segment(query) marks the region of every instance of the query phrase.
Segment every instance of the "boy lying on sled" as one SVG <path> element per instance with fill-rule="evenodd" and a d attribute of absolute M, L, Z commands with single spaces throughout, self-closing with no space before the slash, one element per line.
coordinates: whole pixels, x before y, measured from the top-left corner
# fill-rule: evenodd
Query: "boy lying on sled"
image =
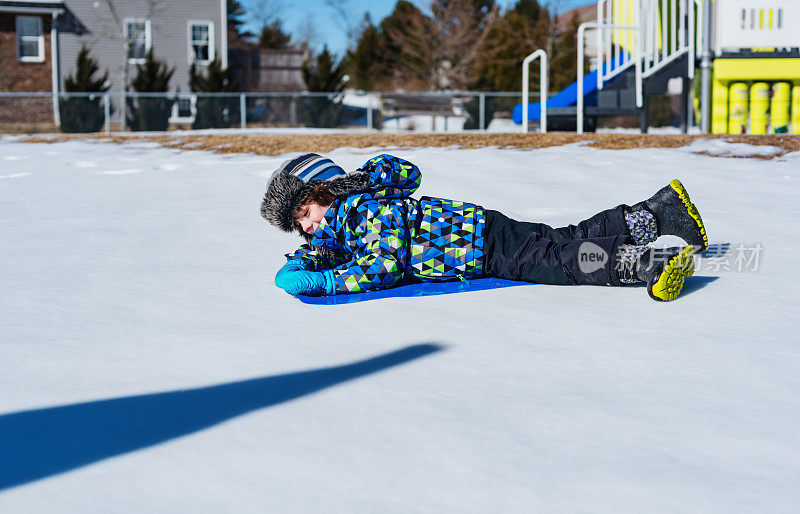
<path fill-rule="evenodd" d="M 275 278 L 276 285 L 293 295 L 336 295 L 390 287 L 410 277 L 428 281 L 493 277 L 555 285 L 624 285 L 645 281 L 649 295 L 657 301 L 673 301 L 680 293 L 685 279 L 694 272 L 692 252 L 707 250 L 708 242 L 703 222 L 682 184 L 676 179 L 648 199 L 631 206 L 621 205 L 601 212 L 577 224 L 556 229 L 541 223 L 517 221 L 475 204 L 430 197 L 411 198 L 421 183 L 421 171 L 407 160 L 384 154 L 371 159 L 361 168 L 348 174 L 331 160 L 310 152 L 286 161 L 271 175 L 261 207 L 262 217 L 284 232 L 298 231 L 307 243 L 291 254 Z M 648 245 L 665 233 L 682 238 L 688 245 L 655 251 Z M 588 248 L 612 257 L 588 267 L 584 263 Z"/>

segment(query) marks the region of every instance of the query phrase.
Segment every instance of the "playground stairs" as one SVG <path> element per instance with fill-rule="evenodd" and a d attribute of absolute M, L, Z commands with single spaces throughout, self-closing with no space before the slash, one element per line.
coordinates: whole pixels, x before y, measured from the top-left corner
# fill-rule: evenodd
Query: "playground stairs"
<path fill-rule="evenodd" d="M 605 83 L 603 89 L 595 91 L 585 97 L 584 131 L 591 132 L 596 130 L 598 117 L 638 116 L 640 128 L 645 133 L 648 125 L 648 97 L 652 95 L 662 95 L 667 93 L 669 81 L 674 78 L 682 78 L 684 84 L 681 95 L 682 128 L 685 133 L 687 125 L 689 80 L 687 74 L 687 63 L 688 55 L 685 54 L 660 67 L 642 80 L 642 88 L 644 104 L 641 109 L 636 106 L 636 81 L 633 63 L 615 77 Z M 547 108 L 548 129 L 554 131 L 576 131 L 577 107 Z"/>

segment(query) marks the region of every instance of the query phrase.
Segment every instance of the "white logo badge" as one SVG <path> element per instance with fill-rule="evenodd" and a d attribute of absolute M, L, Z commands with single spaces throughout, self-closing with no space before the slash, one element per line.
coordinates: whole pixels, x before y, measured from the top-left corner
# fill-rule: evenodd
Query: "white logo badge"
<path fill-rule="evenodd" d="M 596 244 L 589 242 L 583 242 L 579 248 L 578 254 L 580 271 L 586 274 L 589 274 L 603 268 L 609 260 L 609 256 L 605 250 Z"/>

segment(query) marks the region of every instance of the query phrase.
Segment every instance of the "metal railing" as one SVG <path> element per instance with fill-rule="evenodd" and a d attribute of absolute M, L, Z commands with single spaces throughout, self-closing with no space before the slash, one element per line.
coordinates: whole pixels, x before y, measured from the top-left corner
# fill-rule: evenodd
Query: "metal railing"
<path fill-rule="evenodd" d="M 529 128 L 528 126 L 529 116 L 528 110 L 529 88 L 529 66 L 532 61 L 538 58 L 540 59 L 540 133 L 547 133 L 547 107 L 546 107 L 548 95 L 548 60 L 546 52 L 542 49 L 539 49 L 529 55 L 523 60 L 522 77 L 522 121 L 523 133 L 527 133 Z"/>
<path fill-rule="evenodd" d="M 586 22 L 579 26 L 577 38 L 578 43 L 577 54 L 577 73 L 579 78 L 577 84 L 576 121 L 576 130 L 578 134 L 583 134 L 584 118 L 584 82 L 582 74 L 584 69 L 584 37 L 586 29 L 594 29 L 599 33 L 610 30 L 623 30 L 632 32 L 637 42 L 639 38 L 639 32 L 637 27 L 624 25 L 604 24 L 593 22 Z M 642 80 L 641 63 L 639 59 L 629 59 L 623 62 L 623 57 L 619 52 L 614 61 L 606 61 L 605 65 L 600 58 L 597 72 L 598 82 L 598 89 L 601 89 L 602 84 L 601 77 L 604 66 L 607 72 L 607 78 L 615 76 L 632 64 L 635 66 L 635 86 L 637 107 L 641 107 L 643 103 L 642 94 Z"/>
<path fill-rule="evenodd" d="M 691 80 L 694 76 L 696 49 L 703 36 L 701 0 L 599 0 L 597 4 L 597 21 L 580 24 L 578 35 L 578 78 L 583 75 L 583 57 L 584 33 L 586 29 L 595 29 L 598 55 L 597 70 L 597 89 L 602 89 L 604 84 L 633 66 L 635 70 L 636 107 L 643 108 L 643 81 L 683 56 L 687 54 L 687 76 Z M 578 134 L 583 132 L 584 107 L 583 96 L 583 81 L 579 78 L 578 86 L 576 122 Z"/>
<path fill-rule="evenodd" d="M 638 61 L 643 68 L 637 77 L 639 81 L 650 76 L 685 54 L 688 56 L 687 73 L 690 80 L 694 75 L 696 49 L 703 37 L 701 0 L 598 0 L 597 5 L 597 40 L 598 62 L 597 88 L 602 89 L 604 83 L 612 79 Z M 637 106 L 641 107 L 641 98 L 637 98 Z"/>
<path fill-rule="evenodd" d="M 500 128 L 491 129 L 493 119 L 511 119 L 511 112 L 519 100 L 519 92 L 484 92 L 454 91 L 398 94 L 373 92 L 344 93 L 276 92 L 213 93 L 119 93 L 36 93 L 0 92 L 0 132 L 64 132 L 81 133 L 123 131 L 160 131 L 176 129 L 194 129 L 294 127 L 358 128 L 370 130 L 448 130 L 510 131 L 510 121 Z M 530 99 L 539 100 L 539 93 L 530 93 Z"/>

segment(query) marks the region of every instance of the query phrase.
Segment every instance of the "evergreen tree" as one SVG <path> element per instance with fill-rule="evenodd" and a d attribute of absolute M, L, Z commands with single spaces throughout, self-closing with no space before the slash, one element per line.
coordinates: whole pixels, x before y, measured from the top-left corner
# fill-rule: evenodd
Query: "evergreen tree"
<path fill-rule="evenodd" d="M 412 32 L 416 26 L 423 28 L 419 31 L 423 33 L 428 26 L 428 32 L 432 31 L 429 25 L 430 19 L 426 16 L 413 4 L 407 0 L 399 0 L 391 14 L 382 20 L 380 25 L 381 41 L 378 53 L 378 59 L 385 71 L 386 89 L 427 89 L 428 76 L 419 77 L 413 68 L 419 68 L 421 64 L 419 58 L 414 55 L 413 43 L 417 41 Z M 376 87 L 381 89 L 382 85 L 378 83 Z"/>
<path fill-rule="evenodd" d="M 193 128 L 197 129 L 208 128 L 218 128 L 235 126 L 240 123 L 240 110 L 239 99 L 235 97 L 207 97 L 199 96 L 196 102 L 196 113 Z M 231 74 L 229 68 L 223 70 L 220 58 L 215 58 L 208 66 L 205 74 L 193 64 L 190 70 L 189 84 L 191 91 L 201 93 L 226 92 L 234 92 L 238 90 L 238 84 L 236 80 Z"/>
<path fill-rule="evenodd" d="M 302 71 L 303 77 L 309 92 L 332 92 L 330 96 L 326 97 L 320 96 L 307 97 L 302 104 L 306 119 L 312 127 L 335 127 L 339 125 L 343 108 L 341 92 L 345 86 L 343 66 L 335 61 L 325 45 L 323 51 L 316 58 L 314 65 L 307 62 L 304 66 Z"/>
<path fill-rule="evenodd" d="M 552 91 L 559 91 L 577 80 L 577 36 L 580 23 L 577 13 L 573 13 L 566 29 L 556 37 L 553 47 L 552 56 L 550 63 L 549 86 Z M 588 71 L 589 65 L 588 59 L 585 59 L 583 72 L 581 76 L 585 75 Z"/>
<path fill-rule="evenodd" d="M 264 26 L 261 31 L 258 44 L 259 48 L 270 49 L 285 49 L 290 46 L 291 36 L 282 30 L 282 23 L 278 18 L 269 25 Z"/>
<path fill-rule="evenodd" d="M 492 97 L 485 97 L 484 102 L 484 126 L 479 128 L 480 116 L 479 110 L 480 108 L 480 103 L 479 98 L 475 97 L 463 105 L 467 114 L 467 118 L 462 128 L 465 130 L 485 129 L 489 124 L 498 108 L 498 103 L 496 98 Z M 517 102 L 516 98 L 513 102 Z"/>
<path fill-rule="evenodd" d="M 540 6 L 537 0 L 518 0 L 516 4 L 502 16 L 498 23 L 489 29 L 480 52 L 480 57 L 475 69 L 476 75 L 475 80 L 477 89 L 500 91 L 519 91 L 521 87 L 521 77 L 520 66 L 524 57 L 537 49 L 547 49 L 547 28 L 550 20 L 546 9 Z M 538 66 L 531 70 L 531 84 L 538 84 Z"/>
<path fill-rule="evenodd" d="M 548 40 L 548 27 L 550 20 L 547 10 L 539 4 L 537 0 L 519 0 L 491 27 L 487 29 L 475 68 L 474 84 L 476 89 L 494 91 L 521 91 L 521 75 L 520 66 L 524 57 L 539 48 L 546 49 Z M 485 124 L 488 126 L 497 110 L 510 110 L 518 102 L 518 98 L 495 98 L 487 97 L 485 103 Z M 478 128 L 478 100 L 474 99 L 464 106 L 470 116 L 465 125 L 465 129 Z M 539 77 L 539 66 L 534 66 L 530 71 L 531 91 L 538 91 Z"/>
<path fill-rule="evenodd" d="M 128 99 L 128 123 L 132 130 L 163 131 L 167 129 L 174 99 L 170 99 L 163 97 L 137 97 Z M 168 91 L 169 82 L 176 68 L 169 68 L 166 62 L 155 58 L 152 47 L 148 52 L 144 64 L 137 65 L 137 75 L 131 83 L 132 88 L 135 92 L 146 93 L 163 93 Z"/>
<path fill-rule="evenodd" d="M 227 24 L 242 36 L 249 35 L 241 32 L 241 28 L 245 23 L 242 18 L 246 15 L 246 10 L 241 4 L 239 0 L 227 0 Z"/>
<path fill-rule="evenodd" d="M 101 103 L 101 95 L 85 97 L 73 97 L 60 100 L 61 128 L 62 132 L 78 133 L 98 132 L 104 123 L 104 109 Z M 65 77 L 64 86 L 65 92 L 95 93 L 105 93 L 111 87 L 107 84 L 109 75 L 108 70 L 101 77 L 93 78 L 99 70 L 98 62 L 89 56 L 89 49 L 83 45 L 76 58 L 76 69 L 74 75 Z"/>
<path fill-rule="evenodd" d="M 528 20 L 537 20 L 543 17 L 547 17 L 548 15 L 546 9 L 539 4 L 537 0 L 518 0 L 511 9 L 511 12 Z"/>
<path fill-rule="evenodd" d="M 383 67 L 380 56 L 383 39 L 378 28 L 372 24 L 370 16 L 367 12 L 362 22 L 362 28 L 355 49 L 348 51 L 346 67 L 350 77 L 351 83 L 356 89 L 365 90 L 373 90 L 377 79 L 382 75 Z"/>

